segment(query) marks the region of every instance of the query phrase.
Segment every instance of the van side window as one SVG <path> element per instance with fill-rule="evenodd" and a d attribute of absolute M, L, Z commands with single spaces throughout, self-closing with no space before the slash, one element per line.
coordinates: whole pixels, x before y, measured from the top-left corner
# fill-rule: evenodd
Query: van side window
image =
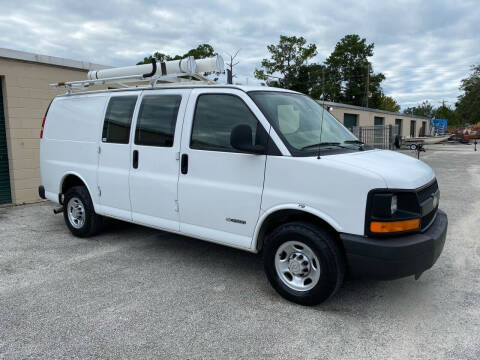
<path fill-rule="evenodd" d="M 242 124 L 246 124 L 251 126 L 253 138 L 257 144 L 261 140 L 257 134 L 257 127 L 263 127 L 244 102 L 239 97 L 225 94 L 205 94 L 198 97 L 194 118 L 190 146 L 193 149 L 232 152 L 239 152 L 230 145 L 230 137 L 232 129 L 236 126 Z M 264 134 L 260 130 L 258 134 Z"/>
<path fill-rule="evenodd" d="M 102 136 L 102 142 L 112 143 L 129 144 L 129 139 L 131 123 L 135 106 L 137 100 L 137 96 L 119 96 L 115 97 L 112 97 L 109 102 L 104 122 Z"/>
<path fill-rule="evenodd" d="M 152 95 L 150 96 L 144 96 L 142 102 L 139 112 L 135 135 L 135 144 L 140 145 L 167 147 L 173 147 L 174 135 L 177 117 L 181 100 L 181 95 Z"/>

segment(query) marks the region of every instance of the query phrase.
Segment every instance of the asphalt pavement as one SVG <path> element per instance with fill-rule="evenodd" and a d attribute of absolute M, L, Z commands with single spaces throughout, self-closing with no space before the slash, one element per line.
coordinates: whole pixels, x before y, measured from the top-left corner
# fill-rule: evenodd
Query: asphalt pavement
<path fill-rule="evenodd" d="M 298 359 L 480 359 L 480 152 L 474 152 L 471 146 L 440 147 L 436 146 L 421 154 L 421 158 L 432 166 L 436 172 L 441 192 L 440 207 L 449 215 L 449 229 L 444 250 L 436 264 L 416 281 L 413 277 L 387 282 L 348 280 L 335 296 L 317 307 L 303 307 L 284 300 L 271 288 L 264 274 L 260 256 L 205 242 L 121 222 L 111 222 L 102 234 L 90 239 L 75 238 L 68 232 L 61 215 L 53 215 L 54 205 L 47 202 L 31 205 L 0 208 L 0 359 L 32 358 L 193 359 L 199 358 Z"/>

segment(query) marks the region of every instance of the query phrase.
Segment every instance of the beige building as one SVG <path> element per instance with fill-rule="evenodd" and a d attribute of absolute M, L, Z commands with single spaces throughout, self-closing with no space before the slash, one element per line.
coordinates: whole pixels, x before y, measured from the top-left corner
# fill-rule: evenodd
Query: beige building
<path fill-rule="evenodd" d="M 89 70 L 106 68 L 106 66 L 60 58 L 40 55 L 0 48 L 0 204 L 11 203 L 17 204 L 39 200 L 38 189 L 40 182 L 39 159 L 40 128 L 46 110 L 50 102 L 59 91 L 52 89 L 48 84 L 69 80 L 84 80 Z"/>
<path fill-rule="evenodd" d="M 331 102 L 325 102 L 325 107 L 328 107 L 331 114 L 348 128 L 352 128 L 356 126 L 389 125 L 398 125 L 399 133 L 402 137 L 413 137 L 422 136 L 430 133 L 430 122 L 428 118 L 414 115 L 409 115 L 362 107 L 350 105 Z"/>

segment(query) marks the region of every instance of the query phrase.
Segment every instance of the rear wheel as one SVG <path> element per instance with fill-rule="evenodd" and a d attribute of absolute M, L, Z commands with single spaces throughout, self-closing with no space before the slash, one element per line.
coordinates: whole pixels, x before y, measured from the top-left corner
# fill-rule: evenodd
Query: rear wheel
<path fill-rule="evenodd" d="M 67 190 L 64 197 L 64 218 L 67 226 L 73 235 L 80 237 L 88 237 L 94 235 L 100 231 L 102 223 L 102 218 L 95 213 L 92 200 L 86 187 L 84 186 L 74 186 Z"/>
<path fill-rule="evenodd" d="M 312 224 L 299 222 L 292 222 L 280 226 L 269 235 L 265 241 L 264 252 L 264 265 L 266 274 L 270 282 L 277 292 L 285 298 L 296 303 L 304 305 L 313 305 L 321 303 L 334 294 L 342 285 L 345 272 L 345 262 L 341 251 L 332 235 L 327 231 Z"/>

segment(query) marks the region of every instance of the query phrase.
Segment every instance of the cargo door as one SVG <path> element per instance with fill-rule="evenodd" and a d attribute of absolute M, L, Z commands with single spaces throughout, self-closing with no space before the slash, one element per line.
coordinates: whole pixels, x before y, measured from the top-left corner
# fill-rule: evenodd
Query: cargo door
<path fill-rule="evenodd" d="M 135 127 L 132 148 L 132 160 L 130 174 L 130 193 L 132 212 L 132 220 L 137 223 L 167 230 L 179 231 L 179 220 L 177 190 L 179 171 L 179 162 L 180 140 L 184 114 L 189 91 L 184 89 L 163 89 L 157 90 L 145 91 L 142 96 Z"/>
<path fill-rule="evenodd" d="M 125 220 L 131 220 L 131 208 L 129 182 L 130 165 L 132 161 L 130 154 L 131 144 L 131 125 L 137 101 L 138 94 L 127 93 L 111 95 L 108 104 L 103 125 L 97 176 L 100 196 L 99 214 L 105 215 Z"/>

